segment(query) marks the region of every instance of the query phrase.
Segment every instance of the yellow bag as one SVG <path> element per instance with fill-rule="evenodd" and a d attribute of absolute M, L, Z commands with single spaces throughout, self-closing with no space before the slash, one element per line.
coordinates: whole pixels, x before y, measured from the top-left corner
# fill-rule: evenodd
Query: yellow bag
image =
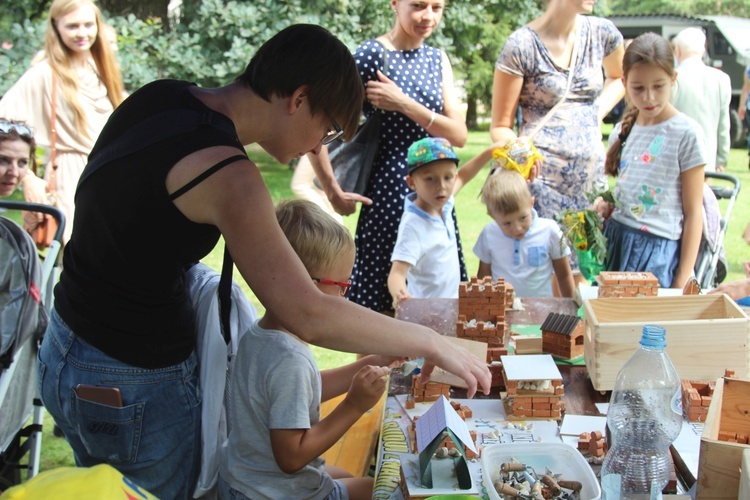
<path fill-rule="evenodd" d="M 157 498 L 138 486 L 111 466 L 106 464 L 102 464 L 89 468 L 63 467 L 44 472 L 36 476 L 24 484 L 9 489 L 0 496 L 1 500 L 25 500 L 38 499 L 53 500 L 57 499 L 64 500 L 72 499 L 83 500 L 87 499 L 96 500 L 158 500 Z"/>
<path fill-rule="evenodd" d="M 536 160 L 542 160 L 543 158 L 531 141 L 531 140 L 525 137 L 521 137 L 510 142 L 501 148 L 496 148 L 492 153 L 494 161 L 501 167 L 519 172 L 525 179 L 528 179 L 533 165 Z"/>

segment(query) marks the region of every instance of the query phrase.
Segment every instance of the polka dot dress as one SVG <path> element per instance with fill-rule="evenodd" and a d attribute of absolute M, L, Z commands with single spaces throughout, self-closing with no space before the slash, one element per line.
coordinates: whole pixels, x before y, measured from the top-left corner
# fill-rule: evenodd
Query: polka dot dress
<path fill-rule="evenodd" d="M 407 173 L 407 150 L 412 143 L 429 135 L 423 128 L 401 113 L 377 110 L 367 101 L 363 112 L 369 117 L 374 111 L 383 113 L 379 148 L 365 195 L 374 201 L 370 206 L 362 205 L 355 238 L 356 248 L 356 258 L 352 276 L 350 300 L 376 311 L 392 311 L 392 300 L 387 287 L 387 279 L 391 264 L 391 258 L 403 209 L 405 196 L 411 191 L 406 184 L 404 179 Z M 398 85 L 405 94 L 437 113 L 442 113 L 443 107 L 442 84 L 442 56 L 440 50 L 424 44 L 418 49 L 403 51 L 388 51 L 377 41 L 369 40 L 357 48 L 354 57 L 362 79 L 366 87 L 368 81 L 377 79 L 376 73 L 379 69 Z M 457 231 L 462 280 L 466 280 L 465 266 L 461 250 L 461 241 Z"/>

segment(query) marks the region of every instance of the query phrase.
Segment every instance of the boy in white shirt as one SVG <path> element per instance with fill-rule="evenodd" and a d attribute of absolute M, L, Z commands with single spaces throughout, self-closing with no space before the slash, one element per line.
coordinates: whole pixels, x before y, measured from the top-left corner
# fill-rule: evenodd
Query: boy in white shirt
<path fill-rule="evenodd" d="M 415 191 L 407 196 L 395 246 L 392 255 L 392 265 L 388 280 L 388 287 L 393 300 L 393 305 L 396 310 L 400 302 L 411 297 L 426 298 L 457 298 L 460 279 L 460 270 L 455 228 L 451 215 L 454 203 L 454 196 L 468 181 L 472 179 L 491 158 L 492 152 L 499 145 L 493 144 L 458 170 L 459 159 L 448 141 L 444 138 L 428 137 L 412 143 L 408 151 L 408 174 L 405 178 L 407 185 Z"/>
<path fill-rule="evenodd" d="M 570 250 L 556 221 L 539 217 L 533 207 L 534 200 L 529 191 L 526 181 L 519 173 L 498 167 L 488 178 L 482 191 L 482 199 L 490 215 L 494 220 L 485 226 L 473 250 L 480 262 L 477 274 L 479 278 L 491 276 L 493 280 L 503 278 L 512 284 L 518 297 L 553 297 L 551 276 L 554 271 L 562 297 L 573 297 L 575 286 L 568 258 Z"/>

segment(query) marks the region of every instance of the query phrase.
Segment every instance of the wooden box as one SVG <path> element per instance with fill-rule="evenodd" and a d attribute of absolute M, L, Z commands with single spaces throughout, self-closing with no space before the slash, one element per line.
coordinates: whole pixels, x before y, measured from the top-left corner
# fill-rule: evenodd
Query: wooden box
<path fill-rule="evenodd" d="M 663 326 L 666 330 L 667 352 L 681 379 L 696 380 L 713 380 L 724 375 L 726 369 L 734 370 L 738 378 L 750 378 L 750 319 L 732 300 L 723 295 L 678 296 L 588 299 L 584 301 L 584 353 L 586 365 L 594 388 L 599 391 L 611 390 L 620 369 L 639 347 L 643 326 L 648 323 Z"/>
<path fill-rule="evenodd" d="M 750 381 L 728 378 L 721 378 L 717 381 L 701 439 L 696 499 L 738 499 L 740 486 L 740 469 L 744 450 L 750 449 L 750 445 L 719 440 L 728 434 L 747 437 L 750 433 Z"/>

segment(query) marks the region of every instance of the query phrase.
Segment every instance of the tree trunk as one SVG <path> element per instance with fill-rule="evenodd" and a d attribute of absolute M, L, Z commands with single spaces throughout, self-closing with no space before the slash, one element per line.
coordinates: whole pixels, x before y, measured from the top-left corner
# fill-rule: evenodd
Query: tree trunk
<path fill-rule="evenodd" d="M 477 100 L 476 96 L 471 92 L 467 97 L 466 125 L 469 130 L 478 130 L 477 104 Z"/>
<path fill-rule="evenodd" d="M 126 16 L 132 13 L 138 18 L 144 20 L 150 17 L 157 17 L 161 19 L 166 26 L 168 23 L 168 12 L 167 8 L 170 0 L 100 0 L 99 5 L 112 16 Z"/>

